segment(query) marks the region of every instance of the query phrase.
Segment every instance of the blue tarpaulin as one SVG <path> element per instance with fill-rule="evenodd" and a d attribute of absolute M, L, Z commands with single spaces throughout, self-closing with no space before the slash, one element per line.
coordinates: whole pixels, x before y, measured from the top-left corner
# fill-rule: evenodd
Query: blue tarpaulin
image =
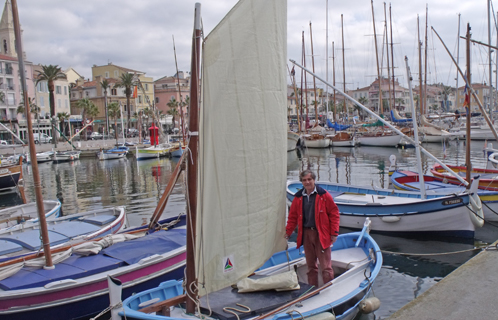
<path fill-rule="evenodd" d="M 327 126 L 336 130 L 336 131 L 340 131 L 345 130 L 350 127 L 352 126 L 350 125 L 343 125 L 336 123 L 338 122 L 332 123 L 328 118 L 327 120 Z"/>

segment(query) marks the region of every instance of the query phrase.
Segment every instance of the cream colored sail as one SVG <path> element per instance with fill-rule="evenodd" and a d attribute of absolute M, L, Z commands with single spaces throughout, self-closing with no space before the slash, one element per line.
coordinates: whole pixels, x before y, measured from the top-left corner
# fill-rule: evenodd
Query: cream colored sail
<path fill-rule="evenodd" d="M 196 270 L 199 282 L 199 291 L 202 295 L 233 284 L 259 267 L 275 252 L 285 249 L 284 230 L 285 223 L 286 149 L 287 139 L 286 106 L 286 26 L 287 5 L 285 0 L 241 0 L 205 39 L 203 50 L 202 99 L 200 122 L 199 182 L 197 211 Z"/>

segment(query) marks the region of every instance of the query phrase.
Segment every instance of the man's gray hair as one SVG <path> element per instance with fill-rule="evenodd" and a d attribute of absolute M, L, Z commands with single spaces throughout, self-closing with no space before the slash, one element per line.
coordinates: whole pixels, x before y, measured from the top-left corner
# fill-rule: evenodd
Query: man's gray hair
<path fill-rule="evenodd" d="M 316 176 L 314 172 L 310 170 L 305 170 L 301 172 L 299 176 L 299 180 L 302 181 L 302 177 L 303 178 L 309 174 L 311 174 L 312 179 L 315 180 L 316 180 Z"/>

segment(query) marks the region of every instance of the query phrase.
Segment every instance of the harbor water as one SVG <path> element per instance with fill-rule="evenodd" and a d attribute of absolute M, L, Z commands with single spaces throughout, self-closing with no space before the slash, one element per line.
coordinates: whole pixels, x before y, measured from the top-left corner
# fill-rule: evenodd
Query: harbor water
<path fill-rule="evenodd" d="M 96 158 L 82 158 L 76 162 L 59 164 L 47 163 L 39 163 L 43 196 L 46 200 L 58 198 L 62 203 L 63 214 L 67 215 L 102 208 L 116 206 L 125 206 L 128 214 L 128 224 L 132 226 L 140 225 L 148 222 L 170 178 L 178 159 L 161 158 L 137 162 L 135 158 L 101 161 Z M 384 266 L 373 288 L 373 294 L 381 300 L 381 307 L 374 314 L 358 316 L 359 319 L 386 319 L 393 313 L 418 296 L 480 251 L 474 249 L 498 239 L 498 227 L 488 223 L 478 231 L 474 240 L 452 238 L 424 237 L 414 237 L 406 238 L 372 234 L 383 252 Z M 287 153 L 287 165 L 288 179 L 297 180 L 300 171 L 309 168 L 317 174 L 317 180 L 378 187 L 389 187 L 389 156 L 395 154 L 399 169 L 416 171 L 417 166 L 415 148 L 403 149 L 371 147 L 364 146 L 355 148 L 299 149 Z M 463 141 L 451 141 L 445 146 L 438 144 L 424 144 L 423 147 L 447 164 L 462 166 L 465 162 L 465 146 Z M 162 217 L 175 216 L 185 211 L 184 180 L 180 177 Z M 486 167 L 487 163 L 483 150 L 485 142 L 472 142 L 471 151 L 471 159 L 474 167 Z M 31 166 L 24 165 L 25 194 L 28 202 L 35 201 Z M 21 202 L 19 196 L 13 193 L 0 196 L 0 206 L 5 207 Z M 429 173 L 434 161 L 422 154 L 422 167 L 425 173 Z M 341 233 L 350 231 L 341 227 Z"/>

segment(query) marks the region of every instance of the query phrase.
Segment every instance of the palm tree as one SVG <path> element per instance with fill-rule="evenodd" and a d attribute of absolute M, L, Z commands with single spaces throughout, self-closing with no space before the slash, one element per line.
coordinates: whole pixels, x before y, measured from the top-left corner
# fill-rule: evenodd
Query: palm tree
<path fill-rule="evenodd" d="M 67 131 L 64 133 L 64 124 L 70 117 L 70 116 L 67 112 L 63 112 L 61 113 L 57 113 L 57 118 L 58 118 L 60 123 L 62 123 L 62 129 L 61 131 L 65 134 L 67 133 Z M 69 132 L 70 132 L 69 127 L 69 123 L 67 126 Z"/>
<path fill-rule="evenodd" d="M 75 104 L 78 108 L 82 109 L 82 112 L 83 126 L 86 124 L 87 120 L 87 115 L 91 118 L 92 118 L 98 114 L 98 109 L 92 101 L 87 98 L 85 98 L 80 100 Z M 87 136 L 88 135 L 84 134 L 84 139 L 87 140 Z"/>
<path fill-rule="evenodd" d="M 175 119 L 175 117 L 179 115 L 179 113 L 177 109 L 179 105 L 179 103 L 173 96 L 170 101 L 166 105 L 170 108 L 167 112 L 167 114 L 172 116 L 173 128 L 173 130 L 176 126 Z"/>
<path fill-rule="evenodd" d="M 111 102 L 108 106 L 108 114 L 110 118 L 114 118 L 114 127 L 116 142 L 117 145 L 118 143 L 118 137 L 117 132 L 118 134 L 117 125 L 117 118 L 122 116 L 121 115 L 120 108 L 118 103 L 116 102 Z"/>
<path fill-rule="evenodd" d="M 39 107 L 34 103 L 35 99 L 28 97 L 28 103 L 30 107 L 30 113 L 32 113 L 34 115 L 38 122 L 38 133 L 39 131 L 39 117 L 41 109 L 40 107 Z M 27 116 L 25 113 L 25 107 L 24 103 L 20 103 L 17 109 L 17 113 L 19 114 L 23 114 L 26 118 Z"/>
<path fill-rule="evenodd" d="M 109 132 L 109 123 L 107 105 L 107 91 L 110 87 L 109 83 L 107 79 L 104 79 L 104 80 L 100 82 L 100 85 L 104 91 L 104 106 L 106 122 L 106 133 L 108 136 Z"/>
<path fill-rule="evenodd" d="M 119 80 L 115 85 L 115 87 L 120 87 L 125 88 L 125 93 L 127 101 L 127 124 L 128 130 L 131 126 L 130 125 L 131 114 L 130 99 L 132 93 L 132 89 L 135 84 L 134 81 L 134 75 L 130 73 L 122 73 Z"/>
<path fill-rule="evenodd" d="M 42 71 L 37 71 L 38 73 L 36 76 L 36 85 L 42 81 L 47 81 L 48 85 L 49 93 L 50 112 L 51 118 L 55 116 L 55 103 L 54 92 L 55 88 L 54 81 L 60 79 L 67 79 L 66 75 L 62 72 L 60 67 L 57 65 L 42 65 Z M 53 140 L 55 149 L 57 146 L 57 136 L 54 128 L 52 131 Z M 52 124 L 54 127 L 54 117 L 52 120 Z"/>

